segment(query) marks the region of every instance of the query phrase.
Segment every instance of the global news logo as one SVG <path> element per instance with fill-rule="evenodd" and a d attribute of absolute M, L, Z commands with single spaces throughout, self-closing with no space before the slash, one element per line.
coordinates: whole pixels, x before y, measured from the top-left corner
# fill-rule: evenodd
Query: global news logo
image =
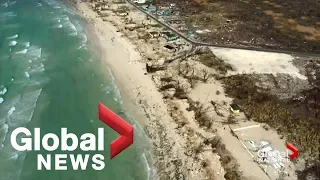
<path fill-rule="evenodd" d="M 274 150 L 270 147 L 268 147 L 261 149 L 257 152 L 257 157 L 256 161 L 260 163 L 272 164 L 288 162 L 291 160 L 294 160 L 298 155 L 298 149 L 290 143 L 288 142 L 287 141 L 286 146 L 288 150 L 284 151 L 280 151 Z M 291 151 L 292 153 L 289 152 Z"/>
<path fill-rule="evenodd" d="M 104 128 L 98 128 L 98 133 L 97 137 L 91 133 L 82 134 L 79 138 L 73 133 L 69 133 L 66 128 L 61 128 L 60 139 L 58 135 L 51 133 L 45 134 L 42 138 L 40 137 L 41 129 L 39 128 L 34 128 L 33 134 L 26 128 L 20 127 L 12 131 L 10 139 L 13 148 L 19 151 L 35 151 L 40 152 L 40 150 L 45 150 L 49 153 L 45 155 L 41 154 L 37 154 L 37 169 L 40 170 L 46 169 L 47 170 L 67 170 L 71 168 L 74 170 L 87 170 L 89 162 L 94 170 L 102 170 L 105 168 L 104 145 Z M 133 127 L 102 104 L 100 102 L 98 107 L 99 119 L 115 131 L 121 135 L 110 144 L 110 159 L 112 159 L 132 144 L 133 144 Z M 85 154 L 57 154 L 51 155 L 50 152 L 60 149 L 63 152 L 73 152 L 80 147 L 83 152 L 96 151 L 101 152 L 93 155 Z M 69 159 L 72 167 L 67 167 L 67 161 Z M 54 160 L 54 165 L 52 168 L 52 160 Z M 53 143 L 49 143 L 50 140 Z M 71 141 L 71 144 L 67 143 Z M 89 161 L 90 157 L 92 161 Z M 20 136 L 19 141 L 17 141 Z"/>

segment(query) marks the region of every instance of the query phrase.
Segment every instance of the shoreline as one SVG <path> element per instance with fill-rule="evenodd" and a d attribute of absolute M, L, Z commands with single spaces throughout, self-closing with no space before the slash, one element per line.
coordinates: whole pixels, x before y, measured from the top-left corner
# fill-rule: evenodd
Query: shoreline
<path fill-rule="evenodd" d="M 116 47 L 110 43 L 106 43 L 103 46 L 103 41 L 105 41 L 107 37 L 113 37 L 117 36 L 117 33 L 114 26 L 111 24 L 107 23 L 105 29 L 103 28 L 105 34 L 102 35 L 100 29 L 94 25 L 86 15 L 81 11 L 84 6 L 81 7 L 72 0 L 66 0 L 67 4 L 80 16 L 85 20 L 85 23 L 88 37 L 92 40 L 94 47 L 98 48 L 98 52 L 101 57 L 101 64 L 105 65 L 108 72 L 105 74 L 111 75 L 112 80 L 116 89 L 119 90 L 121 98 L 121 105 L 126 115 L 130 118 L 134 120 L 134 126 L 138 125 L 137 129 L 141 130 L 143 138 L 147 144 L 143 146 L 144 151 L 141 152 L 141 156 L 144 160 L 146 164 L 146 168 L 148 169 L 148 180 L 153 180 L 157 179 L 157 173 L 154 167 L 154 161 L 151 152 L 147 152 L 151 145 L 152 144 L 148 138 L 146 133 L 144 127 L 148 120 L 140 111 L 136 111 L 137 108 L 140 108 L 137 103 L 133 101 L 135 96 L 131 94 L 134 90 L 134 86 L 131 89 L 126 86 L 127 83 L 132 84 L 125 77 L 118 69 L 113 68 L 114 64 L 112 64 L 110 60 L 112 55 L 111 51 L 111 45 L 113 49 L 115 48 L 121 50 L 128 49 L 123 46 L 122 48 Z M 134 46 L 130 44 L 127 40 L 119 36 L 114 40 L 121 46 L 123 42 L 132 48 Z M 137 89 L 134 94 L 139 93 Z M 129 52 L 135 51 L 134 49 Z M 131 59 L 129 58 L 122 58 L 125 59 Z M 106 33 L 107 30 L 110 33 Z"/>
<path fill-rule="evenodd" d="M 108 69 L 114 78 L 115 85 L 119 90 L 123 101 L 122 105 L 128 114 L 139 123 L 148 139 L 148 150 L 153 148 L 149 146 L 155 146 L 151 139 L 159 139 L 159 136 L 163 135 L 159 127 L 162 129 L 167 129 L 159 124 L 155 125 L 152 121 L 157 121 L 159 117 L 155 111 L 156 106 L 159 107 L 165 107 L 160 116 L 166 116 L 170 119 L 170 116 L 166 109 L 166 105 L 162 100 L 162 96 L 158 91 L 156 86 L 152 80 L 146 75 L 145 64 L 137 62 L 142 59 L 139 53 L 135 50 L 136 46 L 132 44 L 130 40 L 121 33 L 117 32 L 117 28 L 109 22 L 105 22 L 98 18 L 95 18 L 96 13 L 89 8 L 87 4 L 83 3 L 76 3 L 72 1 L 68 1 L 72 8 L 74 8 L 79 15 L 86 20 L 89 33 L 93 33 L 89 35 L 96 39 L 93 41 L 100 49 L 102 57 L 101 64 L 106 65 Z M 163 164 L 159 163 L 154 159 L 159 159 L 159 153 L 158 155 L 152 150 L 150 152 L 151 157 L 142 152 L 146 157 L 149 170 L 149 179 L 159 179 L 159 173 L 170 173 L 176 169 L 173 169 L 167 172 L 167 167 L 159 171 L 159 166 L 164 166 Z M 171 156 L 161 158 L 165 158 L 165 164 L 169 164 L 175 158 Z M 168 145 L 167 150 L 171 147 L 168 142 L 160 142 Z M 147 102 L 148 99 L 152 99 L 156 97 L 153 102 Z M 161 154 L 165 148 L 161 147 L 159 150 Z M 166 175 L 168 178 L 173 179 L 172 175 Z M 121 60 L 121 62 L 113 61 L 114 60 Z M 143 97 L 147 95 L 152 98 Z"/>
<path fill-rule="evenodd" d="M 97 43 L 101 45 L 103 59 L 101 63 L 106 65 L 114 76 L 116 85 L 120 90 L 123 101 L 123 106 L 126 110 L 142 127 L 147 137 L 151 156 L 148 162 L 151 169 L 154 168 L 151 172 L 150 179 L 168 180 L 171 179 L 187 179 L 185 180 L 216 178 L 223 179 L 223 169 L 219 163 L 219 156 L 206 153 L 200 156 L 200 162 L 195 162 L 195 156 L 191 155 L 194 147 L 186 135 L 191 133 L 191 139 L 195 138 L 197 143 L 202 141 L 195 131 L 189 128 L 182 131 L 177 130 L 178 126 L 176 120 L 172 117 L 172 113 L 169 109 L 173 107 L 165 101 L 157 85 L 154 81 L 154 77 L 147 74 L 145 62 L 146 60 L 145 54 L 140 52 L 141 47 L 137 48 L 137 44 L 132 40 L 117 29 L 115 25 L 98 17 L 97 13 L 91 9 L 88 2 L 73 3 L 73 6 L 77 9 L 78 13 L 87 21 L 89 27 L 97 38 Z M 213 159 L 213 163 L 210 162 L 209 168 L 203 168 L 209 159 Z M 218 172 L 209 172 L 213 167 L 217 167 Z M 147 52 L 153 53 L 151 50 Z"/>
<path fill-rule="evenodd" d="M 113 57 L 113 53 L 110 52 L 115 49 L 118 50 L 116 54 L 122 54 L 118 52 L 125 51 L 131 54 L 137 52 L 133 49 L 135 46 L 131 44 L 128 40 L 121 36 L 121 34 L 116 32 L 116 27 L 109 23 L 105 22 L 106 27 L 104 28 L 100 27 L 96 27 L 92 22 L 89 22 L 90 18 L 86 17 L 84 13 L 80 11 L 84 8 L 84 6 L 80 6 L 73 2 L 73 0 L 68 0 L 70 7 L 74 9 L 81 17 L 85 19 L 87 28 L 87 32 L 92 41 L 94 46 L 99 49 L 98 51 L 101 56 L 101 64 L 105 65 L 108 71 L 111 75 L 116 87 L 120 92 L 123 103 L 120 103 L 128 113 L 135 119 L 141 119 L 140 121 L 138 120 L 139 124 L 142 125 L 146 124 L 146 119 L 145 115 L 133 110 L 135 108 L 138 106 L 136 102 L 132 101 L 137 96 L 131 95 L 132 91 L 136 91 L 132 94 L 139 94 L 138 90 L 137 90 L 135 85 L 131 81 L 126 78 L 127 74 L 120 71 L 120 69 L 115 67 L 119 63 L 112 63 L 112 59 L 118 59 Z M 113 37 L 118 46 L 112 45 L 109 39 L 113 38 Z M 131 60 L 131 56 L 126 58 L 122 58 L 125 60 Z M 135 54 L 134 56 L 141 59 L 140 55 Z M 128 51 L 126 47 L 132 48 Z M 104 30 L 101 32 L 101 28 Z M 122 45 L 124 47 L 118 47 Z M 141 71 L 144 69 L 141 67 Z M 133 85 L 129 87 L 127 85 Z M 107 42 L 109 43 L 102 43 Z"/>

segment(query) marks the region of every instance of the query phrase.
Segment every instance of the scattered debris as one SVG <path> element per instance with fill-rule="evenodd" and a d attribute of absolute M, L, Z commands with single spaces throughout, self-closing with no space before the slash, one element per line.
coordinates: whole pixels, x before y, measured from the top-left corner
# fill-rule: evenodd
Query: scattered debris
<path fill-rule="evenodd" d="M 240 106 L 236 104 L 231 104 L 230 107 L 231 112 L 235 114 L 241 113 L 240 112 Z"/>

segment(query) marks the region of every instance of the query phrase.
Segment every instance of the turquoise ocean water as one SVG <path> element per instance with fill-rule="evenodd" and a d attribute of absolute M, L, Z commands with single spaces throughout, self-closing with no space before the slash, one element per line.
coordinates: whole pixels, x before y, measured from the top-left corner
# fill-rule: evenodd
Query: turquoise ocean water
<path fill-rule="evenodd" d="M 150 178 L 150 167 L 147 162 L 146 140 L 143 131 L 133 118 L 128 115 L 123 108 L 120 94 L 107 67 L 101 66 L 99 52 L 95 50 L 95 46 L 88 38 L 84 21 L 70 9 L 64 1 L 44 0 L 0 0 L 0 180 L 111 180 L 145 180 Z M 68 171 L 37 171 L 37 154 L 70 154 L 59 150 L 52 152 L 42 151 L 19 152 L 12 148 L 10 140 L 11 132 L 18 127 L 26 127 L 32 132 L 35 127 L 41 128 L 41 135 L 48 133 L 54 133 L 59 135 L 62 127 L 67 127 L 69 132 L 79 135 L 86 133 L 92 133 L 97 134 L 98 127 L 105 127 L 105 152 L 98 152 L 104 154 L 106 167 L 101 171 L 96 171 L 91 168 L 91 156 L 97 152 L 83 152 L 79 149 L 71 154 L 88 154 L 90 155 L 87 171 L 75 171 L 71 169 L 70 159 L 67 159 Z M 101 102 L 135 126 L 135 141 L 133 146 L 123 152 L 114 159 L 109 161 L 109 143 L 119 136 L 112 130 L 99 121 L 97 113 L 98 102 Z"/>

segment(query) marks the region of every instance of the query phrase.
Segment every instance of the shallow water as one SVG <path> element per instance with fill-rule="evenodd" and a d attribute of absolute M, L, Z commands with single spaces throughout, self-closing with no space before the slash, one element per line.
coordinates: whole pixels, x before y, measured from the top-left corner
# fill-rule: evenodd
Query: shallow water
<path fill-rule="evenodd" d="M 87 36 L 85 24 L 64 2 L 51 0 L 20 0 L 14 1 L 0 0 L 0 180 L 59 180 L 88 180 L 96 179 L 111 180 L 144 180 L 149 178 L 149 168 L 146 158 L 148 153 L 145 149 L 146 139 L 142 130 L 137 122 L 124 111 L 119 91 L 114 84 L 112 76 L 107 67 L 101 67 L 99 52 L 94 51 L 95 47 Z M 88 168 L 84 171 L 72 171 L 70 160 L 67 160 L 69 170 L 63 171 L 57 171 L 37 170 L 37 154 L 54 154 L 65 153 L 60 151 L 49 152 L 44 150 L 25 152 L 19 152 L 13 149 L 10 140 L 11 132 L 18 127 L 27 127 L 32 133 L 34 128 L 40 127 L 41 135 L 52 133 L 59 135 L 62 127 L 67 127 L 69 132 L 75 133 L 79 136 L 85 133 L 92 133 L 97 134 L 98 127 L 105 127 L 105 149 L 104 154 L 106 167 L 101 171 L 96 171 L 91 168 L 91 158 L 89 158 Z M 135 126 L 135 141 L 133 145 L 112 160 L 109 160 L 109 145 L 118 135 L 98 120 L 97 113 L 98 101 L 102 103 Z M 78 149 L 74 154 L 95 154 L 96 152 L 86 153 Z"/>

